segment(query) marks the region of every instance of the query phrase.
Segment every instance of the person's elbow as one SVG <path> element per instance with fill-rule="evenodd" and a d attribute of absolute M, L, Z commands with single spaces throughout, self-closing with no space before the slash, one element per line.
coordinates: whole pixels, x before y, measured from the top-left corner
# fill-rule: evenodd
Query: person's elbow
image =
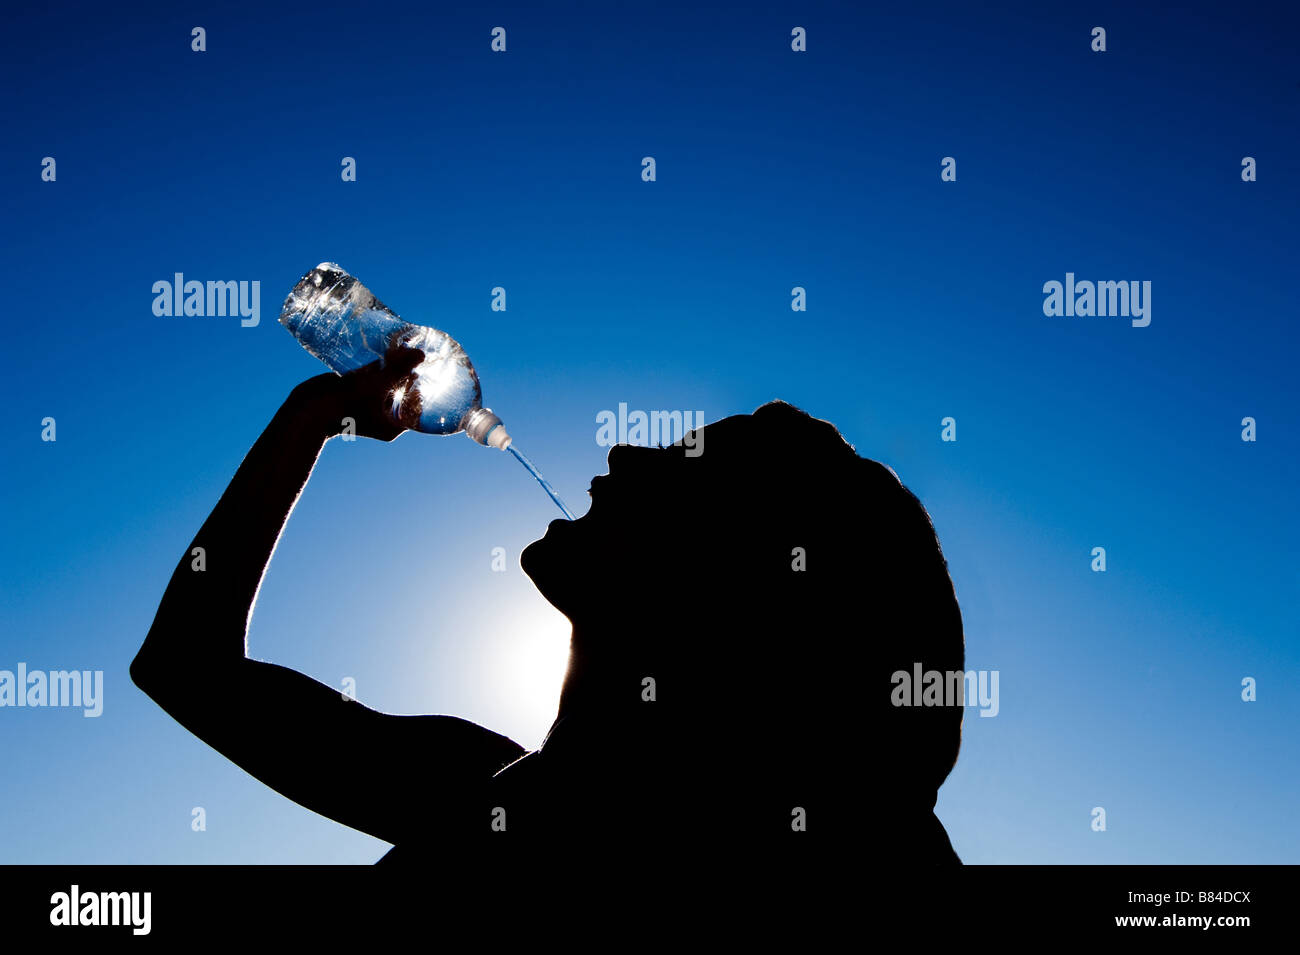
<path fill-rule="evenodd" d="M 150 654 L 147 641 L 130 663 L 128 671 L 131 680 L 137 688 L 153 699 L 157 700 L 158 690 L 162 683 L 160 669 L 155 658 Z"/>
<path fill-rule="evenodd" d="M 161 632 L 153 628 L 128 667 L 131 682 L 165 710 L 180 720 L 183 714 L 202 710 L 247 679 L 246 666 L 249 662 L 243 654 L 219 656 L 199 652 L 198 648 L 208 646 L 202 634 L 189 631 Z"/>
<path fill-rule="evenodd" d="M 173 641 L 163 639 L 152 629 L 143 644 L 129 665 L 128 672 L 134 685 L 170 713 L 173 708 L 179 682 L 183 682 L 183 675 L 187 669 L 168 648 Z"/>

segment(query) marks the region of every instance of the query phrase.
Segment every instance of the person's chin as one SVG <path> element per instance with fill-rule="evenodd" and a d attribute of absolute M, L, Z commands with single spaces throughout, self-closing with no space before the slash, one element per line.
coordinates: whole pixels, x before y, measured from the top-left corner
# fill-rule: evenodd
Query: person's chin
<path fill-rule="evenodd" d="M 535 582 L 538 569 L 544 565 L 544 559 L 543 555 L 546 549 L 545 538 L 539 538 L 526 546 L 520 553 L 520 566 L 524 573 Z"/>
<path fill-rule="evenodd" d="M 544 538 L 533 542 L 523 549 L 520 556 L 520 565 L 524 573 L 533 583 L 542 597 L 563 613 L 565 609 L 561 596 L 564 580 L 563 561 L 558 559 L 550 543 Z"/>
<path fill-rule="evenodd" d="M 547 535 L 532 542 L 523 549 L 520 555 L 520 566 L 523 571 L 543 593 L 547 593 L 551 568 L 563 562 L 549 530 Z"/>

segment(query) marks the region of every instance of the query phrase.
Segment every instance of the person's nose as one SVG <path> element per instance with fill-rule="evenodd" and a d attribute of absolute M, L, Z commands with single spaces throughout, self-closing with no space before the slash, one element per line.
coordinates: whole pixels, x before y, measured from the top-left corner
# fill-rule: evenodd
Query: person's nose
<path fill-rule="evenodd" d="M 611 476 L 628 469 L 636 469 L 639 463 L 645 460 L 647 456 L 654 454 L 654 449 L 639 446 L 620 444 L 611 448 L 607 455 L 607 470 Z"/>

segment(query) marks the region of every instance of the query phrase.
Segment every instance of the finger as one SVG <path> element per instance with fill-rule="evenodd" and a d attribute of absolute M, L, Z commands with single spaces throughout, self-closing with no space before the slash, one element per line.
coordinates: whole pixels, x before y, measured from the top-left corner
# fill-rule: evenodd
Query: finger
<path fill-rule="evenodd" d="M 388 350 L 385 354 L 383 367 L 387 370 L 399 375 L 408 373 L 424 360 L 425 356 L 423 351 L 417 348 L 399 345 Z"/>
<path fill-rule="evenodd" d="M 379 358 L 362 366 L 343 373 L 341 377 L 348 378 L 355 378 L 378 373 L 383 369 L 385 363 L 383 358 Z"/>

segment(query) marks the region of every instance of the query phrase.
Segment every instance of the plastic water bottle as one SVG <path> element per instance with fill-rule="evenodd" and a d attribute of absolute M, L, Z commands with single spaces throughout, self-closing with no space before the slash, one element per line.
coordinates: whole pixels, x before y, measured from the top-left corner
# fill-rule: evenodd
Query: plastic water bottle
<path fill-rule="evenodd" d="M 402 321 L 355 278 L 333 263 L 325 262 L 308 272 L 295 286 L 284 303 L 279 320 L 310 353 L 338 374 L 354 371 L 383 357 L 389 349 L 400 346 L 418 348 L 425 354 L 409 380 L 399 385 L 390 396 L 392 416 L 397 424 L 412 430 L 441 435 L 465 432 L 479 444 L 509 451 L 533 476 L 569 520 L 575 518 L 532 462 L 514 446 L 499 417 L 481 405 L 481 387 L 474 368 L 462 346 L 443 331 Z"/>
<path fill-rule="evenodd" d="M 499 417 L 481 406 L 481 384 L 462 345 L 440 330 L 403 321 L 373 295 L 370 290 L 336 264 L 325 262 L 312 269 L 297 283 L 285 301 L 279 320 L 308 352 L 341 375 L 381 359 L 389 349 L 399 346 L 419 348 L 426 356 L 414 369 L 412 379 L 395 389 L 391 396 L 391 412 L 395 421 L 406 428 L 432 434 L 445 435 L 463 431 L 480 444 L 505 450 L 512 442 Z"/>

